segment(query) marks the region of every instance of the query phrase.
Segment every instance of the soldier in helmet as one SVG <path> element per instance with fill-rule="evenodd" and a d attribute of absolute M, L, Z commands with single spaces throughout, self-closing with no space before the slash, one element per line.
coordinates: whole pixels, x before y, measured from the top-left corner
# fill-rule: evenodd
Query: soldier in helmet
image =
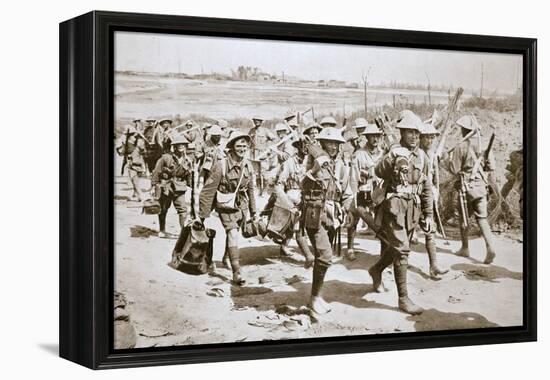
<path fill-rule="evenodd" d="M 144 176 L 146 171 L 145 161 L 144 160 L 143 155 L 145 151 L 145 145 L 142 134 L 138 131 L 134 125 L 126 125 L 126 132 L 119 148 L 119 151 L 125 155 L 126 164 L 125 165 L 128 170 L 128 175 L 133 188 L 133 193 L 131 199 L 141 202 L 143 198 L 140 185 L 140 177 Z"/>
<path fill-rule="evenodd" d="M 365 129 L 369 126 L 369 124 L 365 118 L 357 118 L 353 127 L 358 135 L 359 135 L 358 144 L 359 148 L 363 148 L 366 145 L 367 141 L 366 135 L 362 133 L 366 130 Z"/>
<path fill-rule="evenodd" d="M 173 125 L 173 121 L 171 119 L 167 118 L 163 118 L 158 120 L 159 130 L 160 135 L 162 139 L 163 152 L 165 153 L 169 153 L 171 149 L 171 130 Z"/>
<path fill-rule="evenodd" d="M 270 172 L 277 166 L 277 156 L 269 150 L 266 155 L 264 154 L 270 145 L 278 139 L 274 133 L 263 125 L 264 119 L 258 116 L 254 116 L 252 119 L 254 126 L 249 130 L 248 134 L 251 138 L 252 150 L 251 158 L 256 161 L 259 161 L 258 165 L 259 169 L 258 173 L 260 184 L 260 189 L 263 194 L 265 188 L 269 186 Z"/>
<path fill-rule="evenodd" d="M 234 285 L 242 286 L 245 282 L 240 273 L 239 246 L 239 229 L 246 221 L 253 219 L 257 222 L 255 195 L 255 180 L 253 168 L 248 156 L 248 151 L 251 144 L 250 136 L 239 131 L 235 131 L 228 140 L 226 146 L 227 156 L 217 159 L 215 163 L 209 167 L 203 166 L 201 172 L 203 186 L 198 189 L 200 196 L 199 218 L 203 220 L 210 215 L 214 207 L 226 232 L 226 241 L 225 252 L 222 262 L 232 269 Z"/>
<path fill-rule="evenodd" d="M 379 161 L 375 168 L 375 174 L 384 181 L 386 189 L 386 195 L 383 202 L 377 209 L 376 219 L 380 227 L 377 232 L 381 242 L 381 251 L 380 258 L 369 270 L 375 291 L 383 291 L 382 276 L 383 270 L 393 263 L 394 276 L 397 287 L 399 309 L 410 314 L 419 314 L 424 310 L 413 303 L 408 296 L 407 281 L 408 255 L 410 251 L 410 240 L 414 230 L 419 223 L 426 233 L 433 224 L 432 217 L 433 209 L 432 188 L 429 178 L 429 160 L 425 153 L 419 146 L 421 120 L 411 112 L 402 111 L 397 126 L 401 135 L 400 144 L 392 147 L 388 153 Z"/>
<path fill-rule="evenodd" d="M 287 200 L 293 208 L 298 208 L 302 201 L 300 185 L 305 175 L 305 165 L 304 160 L 306 153 L 306 145 L 303 139 L 292 142 L 292 145 L 295 149 L 296 153 L 283 162 L 278 173 L 275 188 L 275 198 Z M 303 232 L 303 228 L 298 228 L 300 223 L 296 223 L 293 228 L 298 246 L 306 259 L 305 266 L 307 268 L 311 267 L 314 261 L 314 257 L 309 248 L 307 238 Z M 286 256 L 291 256 L 292 254 L 289 250 L 288 245 L 292 236 L 292 234 L 284 239 L 281 244 L 281 255 Z M 275 199 L 273 203 L 278 202 Z"/>
<path fill-rule="evenodd" d="M 432 193 L 434 205 L 438 201 L 439 197 L 438 188 L 439 190 L 439 173 L 438 175 L 439 166 L 432 148 L 434 140 L 441 133 L 431 124 L 423 124 L 420 135 L 420 147 L 425 152 L 429 162 L 429 173 L 428 178 L 432 185 Z M 430 278 L 437 280 L 443 274 L 447 273 L 449 271 L 440 269 L 437 264 L 437 249 L 435 243 L 435 233 L 436 229 L 434 225 L 429 232 L 425 232 L 425 246 L 428 254 L 430 265 Z"/>
<path fill-rule="evenodd" d="M 380 147 L 382 132 L 375 124 L 368 124 L 363 130 L 362 135 L 367 141 L 365 146 L 357 149 L 353 155 L 352 160 L 352 169 L 354 178 L 357 182 L 357 190 L 356 195 L 350 206 L 347 233 L 347 251 L 346 255 L 349 260 L 355 260 L 354 241 L 355 236 L 359 219 L 363 219 L 368 224 L 367 219 L 373 220 L 368 214 L 372 213 L 374 204 L 372 195 L 373 191 L 381 181 L 375 174 L 375 168 L 385 152 Z"/>
<path fill-rule="evenodd" d="M 456 186 L 460 188 L 462 181 L 466 188 L 466 196 L 467 206 L 469 210 L 473 211 L 482 235 L 486 244 L 486 255 L 484 263 L 488 264 L 492 263 L 496 255 L 493 235 L 488 220 L 488 176 L 495 168 L 494 157 L 490 151 L 486 161 L 481 148 L 474 140 L 475 133 L 471 134 L 472 131 L 479 133 L 479 127 L 476 118 L 472 115 L 467 115 L 458 119 L 455 123 L 461 127 L 463 138 L 470 134 L 470 138 L 463 142 L 453 151 L 449 161 L 449 171 L 457 177 Z M 465 257 L 469 257 L 468 227 L 461 222 L 461 230 L 462 246 L 457 255 Z"/>
<path fill-rule="evenodd" d="M 343 191 L 346 176 L 344 163 L 339 155 L 339 148 L 345 141 L 339 130 L 333 127 L 326 126 L 317 137 L 322 149 L 315 157 L 313 167 L 307 171 L 302 184 L 303 214 L 303 224 L 313 246 L 315 258 L 313 269 L 311 296 L 309 306 L 315 313 L 320 314 L 329 313 L 330 309 L 321 296 L 325 275 L 332 262 L 333 255 L 332 244 L 345 216 L 341 203 L 344 196 Z"/>
<path fill-rule="evenodd" d="M 188 215 L 188 206 L 185 199 L 186 192 L 192 183 L 193 167 L 192 159 L 187 155 L 186 146 L 189 142 L 182 133 L 171 136 L 172 152 L 164 154 L 158 161 L 153 171 L 151 181 L 151 185 L 154 192 L 154 196 L 159 202 L 162 210 L 158 216 L 159 220 L 159 237 L 166 237 L 166 215 L 171 205 L 173 204 L 178 214 L 180 227 L 184 227 L 187 221 Z"/>
<path fill-rule="evenodd" d="M 147 118 L 145 121 L 145 125 L 143 130 L 143 134 L 145 138 L 146 151 L 145 152 L 144 157 L 149 173 L 152 173 L 155 167 L 157 161 L 159 160 L 163 153 L 164 139 L 163 128 L 158 124 L 156 119 L 151 118 Z"/>

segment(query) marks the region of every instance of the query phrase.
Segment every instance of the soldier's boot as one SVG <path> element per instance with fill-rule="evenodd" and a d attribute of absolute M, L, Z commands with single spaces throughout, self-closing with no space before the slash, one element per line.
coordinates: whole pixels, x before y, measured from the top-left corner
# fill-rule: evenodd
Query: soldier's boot
<path fill-rule="evenodd" d="M 398 305 L 400 310 L 404 312 L 412 315 L 416 315 L 421 313 L 425 310 L 413 303 L 408 296 L 407 283 L 408 260 L 407 257 L 402 255 L 398 257 L 394 260 L 394 275 L 398 293 Z"/>
<path fill-rule="evenodd" d="M 376 263 L 370 268 L 369 268 L 368 272 L 372 279 L 374 291 L 379 293 L 386 292 L 387 290 L 384 285 L 382 279 L 382 274 L 385 268 L 387 268 L 393 261 L 393 254 L 390 248 L 385 248 L 381 253 L 380 257 Z"/>
<path fill-rule="evenodd" d="M 158 215 L 159 223 L 159 230 L 158 237 L 164 238 L 165 236 L 166 238 L 165 226 L 166 228 L 166 214 L 160 214 Z"/>
<path fill-rule="evenodd" d="M 314 264 L 314 263 L 315 258 L 311 251 L 309 247 L 307 238 L 304 236 L 297 236 L 296 239 L 298 245 L 305 258 L 305 261 L 304 266 L 306 269 L 311 268 Z"/>
<path fill-rule="evenodd" d="M 227 254 L 229 257 L 231 267 L 233 275 L 233 283 L 238 286 L 241 286 L 245 284 L 245 280 L 241 277 L 239 257 L 239 247 L 227 247 Z"/>
<path fill-rule="evenodd" d="M 320 315 L 325 314 L 331 311 L 330 307 L 322 297 L 321 293 L 324 282 L 325 275 L 329 265 L 319 260 L 315 260 L 313 271 L 313 275 L 310 301 L 308 307 L 315 313 Z"/>
<path fill-rule="evenodd" d="M 437 252 L 434 237 L 426 235 L 426 249 L 428 254 L 430 265 L 430 278 L 436 280 L 440 279 L 440 275 L 448 273 L 448 269 L 444 270 L 440 269 L 437 264 Z"/>
<path fill-rule="evenodd" d="M 467 227 L 465 228 L 461 225 L 460 229 L 462 245 L 460 249 L 455 253 L 457 256 L 466 257 L 470 257 L 469 246 L 468 233 L 468 229 Z"/>
<path fill-rule="evenodd" d="M 494 247 L 494 241 L 493 236 L 488 220 L 485 218 L 481 219 L 478 219 L 478 224 L 482 235 L 485 241 L 486 245 L 486 257 L 484 261 L 485 264 L 491 264 L 496 256 L 496 253 Z"/>
<path fill-rule="evenodd" d="M 350 221 L 350 225 L 347 230 L 347 245 L 346 258 L 351 261 L 355 261 L 357 257 L 354 250 L 354 242 L 356 231 L 357 221 Z M 355 226 L 354 224 L 353 222 L 355 222 Z"/>
<path fill-rule="evenodd" d="M 286 238 L 281 242 L 280 249 L 280 253 L 279 251 L 280 256 L 285 257 L 289 257 L 293 256 L 293 253 L 288 245 L 289 245 L 290 239 L 291 238 Z"/>

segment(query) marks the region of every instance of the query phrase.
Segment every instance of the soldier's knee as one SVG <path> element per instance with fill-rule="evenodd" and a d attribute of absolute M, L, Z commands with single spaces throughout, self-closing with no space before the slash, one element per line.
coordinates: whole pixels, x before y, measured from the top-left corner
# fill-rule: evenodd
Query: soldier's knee
<path fill-rule="evenodd" d="M 238 247 L 239 239 L 238 229 L 231 229 L 227 231 L 226 230 L 227 238 L 227 246 L 230 247 Z"/>

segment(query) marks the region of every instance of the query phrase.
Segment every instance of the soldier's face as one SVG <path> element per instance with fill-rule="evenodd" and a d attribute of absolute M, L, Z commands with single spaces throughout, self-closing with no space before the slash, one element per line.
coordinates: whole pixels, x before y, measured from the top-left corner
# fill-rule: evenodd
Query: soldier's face
<path fill-rule="evenodd" d="M 167 122 L 163 122 L 161 125 L 162 128 L 166 130 L 167 129 L 171 126 L 171 123 Z"/>
<path fill-rule="evenodd" d="M 211 140 L 214 144 L 218 144 L 220 142 L 221 136 L 222 135 L 211 135 L 210 140 L 211 138 Z"/>
<path fill-rule="evenodd" d="M 260 120 L 254 119 L 253 122 L 255 127 L 259 127 L 262 123 L 262 121 Z"/>
<path fill-rule="evenodd" d="M 338 143 L 334 141 L 323 141 L 322 144 L 324 150 L 328 153 L 331 158 L 334 158 L 338 153 L 339 143 Z"/>
<path fill-rule="evenodd" d="M 421 136 L 420 137 L 420 144 L 421 148 L 427 150 L 431 148 L 435 139 L 435 136 L 433 135 L 423 135 Z"/>
<path fill-rule="evenodd" d="M 186 148 L 184 144 L 176 144 L 178 145 L 174 145 L 174 150 L 177 155 L 181 155 L 185 153 L 186 149 Z"/>
<path fill-rule="evenodd" d="M 361 148 L 365 147 L 366 144 L 368 140 L 367 140 L 366 136 L 362 135 L 360 135 L 358 139 L 358 146 Z"/>
<path fill-rule="evenodd" d="M 367 140 L 370 146 L 373 147 L 378 147 L 380 140 L 380 135 L 368 135 L 367 138 Z"/>
<path fill-rule="evenodd" d="M 316 140 L 317 135 L 318 137 L 319 132 L 317 128 L 312 128 L 308 133 L 309 138 L 313 141 Z"/>
<path fill-rule="evenodd" d="M 242 158 L 244 158 L 248 150 L 248 143 L 246 139 L 242 138 L 236 141 L 233 145 L 233 151 L 237 157 Z"/>
<path fill-rule="evenodd" d="M 401 135 L 404 142 L 407 146 L 413 148 L 417 146 L 418 146 L 419 142 L 420 132 L 414 129 L 402 129 Z"/>
<path fill-rule="evenodd" d="M 279 138 L 282 138 L 288 134 L 287 131 L 278 131 L 277 134 Z"/>

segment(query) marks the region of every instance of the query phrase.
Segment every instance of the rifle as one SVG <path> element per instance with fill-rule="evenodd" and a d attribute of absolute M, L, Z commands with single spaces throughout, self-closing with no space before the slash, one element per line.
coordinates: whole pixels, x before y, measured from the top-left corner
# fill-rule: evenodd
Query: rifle
<path fill-rule="evenodd" d="M 449 124 L 452 115 L 455 111 L 457 107 L 459 99 L 463 92 L 463 88 L 459 87 L 456 92 L 454 96 L 451 100 L 448 108 L 448 112 L 446 117 L 442 128 L 441 137 L 438 143 L 438 145 L 435 151 L 435 155 L 438 160 L 442 155 L 447 136 L 454 125 L 455 124 Z"/>
<path fill-rule="evenodd" d="M 467 188 L 464 176 L 464 174 L 460 174 L 460 179 L 459 200 L 459 204 L 461 220 L 461 225 L 462 229 L 467 229 L 469 226 L 469 217 L 467 201 L 466 195 L 467 191 Z"/>
<path fill-rule="evenodd" d="M 473 179 L 479 170 L 481 166 L 481 165 L 482 158 L 486 164 L 489 158 L 489 155 L 493 145 L 495 137 L 495 133 L 492 133 L 488 146 L 484 153 L 484 154 L 477 158 L 472 169 L 471 176 L 470 174 L 470 179 Z"/>
<path fill-rule="evenodd" d="M 123 176 L 124 174 L 124 170 L 128 160 L 128 156 L 129 142 L 130 132 L 128 128 L 126 132 L 126 137 L 124 147 L 124 156 L 122 165 L 121 170 L 121 174 L 119 175 Z"/>
<path fill-rule="evenodd" d="M 392 146 L 397 145 L 398 143 L 393 134 L 392 130 L 390 126 L 390 120 L 387 114 L 384 112 L 375 117 L 375 122 L 378 127 L 382 132 L 383 140 L 385 144 L 388 151 L 390 150 Z"/>

